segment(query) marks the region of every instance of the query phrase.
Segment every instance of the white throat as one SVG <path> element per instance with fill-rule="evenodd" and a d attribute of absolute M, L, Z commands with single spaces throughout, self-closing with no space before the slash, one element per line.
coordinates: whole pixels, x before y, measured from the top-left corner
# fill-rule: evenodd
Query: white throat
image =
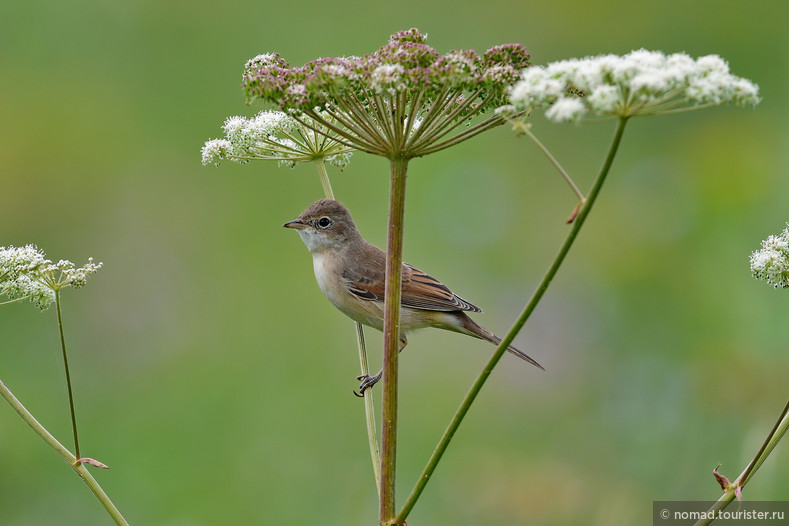
<path fill-rule="evenodd" d="M 320 252 L 327 249 L 339 247 L 339 243 L 322 232 L 311 229 L 298 230 L 299 235 L 307 247 L 309 251 L 313 253 Z"/>

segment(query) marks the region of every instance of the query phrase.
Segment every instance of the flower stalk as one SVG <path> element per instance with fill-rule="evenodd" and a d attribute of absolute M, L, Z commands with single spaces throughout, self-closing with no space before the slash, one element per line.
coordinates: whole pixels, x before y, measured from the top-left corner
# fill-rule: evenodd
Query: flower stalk
<path fill-rule="evenodd" d="M 77 268 L 71 261 L 63 260 L 55 263 L 45 258 L 44 253 L 33 245 L 22 247 L 0 247 L 0 293 L 8 296 L 13 301 L 29 299 L 41 310 L 45 310 L 52 302 L 56 304 L 58 327 L 65 372 L 76 458 L 81 460 L 72 384 L 67 355 L 62 316 L 60 292 L 67 287 L 79 288 L 87 284 L 87 277 L 102 268 L 102 263 L 94 263 L 91 257 L 83 267 Z"/>
<path fill-rule="evenodd" d="M 83 463 L 78 461 L 78 457 L 74 455 L 40 424 L 35 418 L 13 394 L 4 383 L 0 380 L 0 393 L 12 407 L 33 430 L 60 456 L 64 459 L 88 487 L 118 526 L 129 526 L 120 512 Z"/>
<path fill-rule="evenodd" d="M 319 158 L 314 161 L 324 193 L 326 198 L 331 199 L 335 199 L 331 184 L 325 165 L 323 158 Z"/>
<path fill-rule="evenodd" d="M 375 412 L 373 396 L 371 389 L 367 389 L 363 394 L 365 406 L 365 415 L 368 438 L 374 477 L 376 484 L 376 488 L 380 493 L 381 481 L 381 464 L 380 449 L 377 437 L 377 431 L 375 419 Z M 363 325 L 357 322 L 355 325 L 356 329 L 361 371 L 361 377 L 365 377 L 369 376 L 369 368 L 365 341 Z"/>
<path fill-rule="evenodd" d="M 382 390 L 381 481 L 379 496 L 379 521 L 382 526 L 398 523 L 391 521 L 395 514 L 395 490 L 398 402 L 398 368 L 400 328 L 399 322 L 402 284 L 402 257 L 406 183 L 408 158 L 391 158 L 390 163 L 390 194 L 388 230 L 384 317 L 384 340 Z"/>
<path fill-rule="evenodd" d="M 431 477 L 454 435 L 483 386 L 508 347 L 528 320 L 559 269 L 576 238 L 598 196 L 604 182 L 609 172 L 622 139 L 627 120 L 624 116 L 619 121 L 610 146 L 602 167 L 560 250 L 521 314 L 507 333 L 475 381 L 450 422 L 397 517 L 394 523 L 398 524 L 405 521 Z"/>
<path fill-rule="evenodd" d="M 55 291 L 57 317 L 59 333 L 65 373 L 72 426 L 74 442 L 75 454 L 77 459 L 82 458 L 80 451 L 74 400 L 70 372 L 68 362 L 63 326 L 60 295 L 60 290 Z"/>
<path fill-rule="evenodd" d="M 787 402 L 775 424 L 762 445 L 748 465 L 735 481 L 727 484 L 727 479 L 717 473 L 717 467 L 715 473 L 719 481 L 724 480 L 723 486 L 724 494 L 709 509 L 704 515 L 704 518 L 696 522 L 693 526 L 706 526 L 713 522 L 714 518 L 736 498 L 741 498 L 741 490 L 747 483 L 767 458 L 783 437 L 789 428 L 789 402 Z"/>
<path fill-rule="evenodd" d="M 579 207 L 585 205 L 586 199 L 573 180 L 553 155 L 536 136 L 531 130 L 531 124 L 518 121 L 515 125 L 515 132 L 526 135 L 540 150 L 548 159 L 560 174 L 570 187 L 573 192 L 579 199 Z"/>

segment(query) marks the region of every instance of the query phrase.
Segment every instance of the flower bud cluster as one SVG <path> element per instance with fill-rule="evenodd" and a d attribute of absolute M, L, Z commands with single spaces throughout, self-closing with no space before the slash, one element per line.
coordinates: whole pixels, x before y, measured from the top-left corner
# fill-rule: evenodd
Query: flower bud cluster
<path fill-rule="evenodd" d="M 520 43 L 492 47 L 481 58 L 472 50 L 455 50 L 443 55 L 426 44 L 426 37 L 415 28 L 393 34 L 389 42 L 374 52 L 360 57 L 321 58 L 293 68 L 276 54 L 259 55 L 246 63 L 242 85 L 249 100 L 260 99 L 277 104 L 283 109 L 308 112 L 317 107 L 325 108 L 341 97 L 357 97 L 362 104 L 371 104 L 375 96 L 394 97 L 418 93 L 427 101 L 439 99 L 454 90 L 468 91 L 485 90 L 485 95 L 493 91 L 496 95 L 490 103 L 494 107 L 502 102 L 506 94 L 506 88 L 518 80 L 521 70 L 530 65 L 530 56 Z"/>

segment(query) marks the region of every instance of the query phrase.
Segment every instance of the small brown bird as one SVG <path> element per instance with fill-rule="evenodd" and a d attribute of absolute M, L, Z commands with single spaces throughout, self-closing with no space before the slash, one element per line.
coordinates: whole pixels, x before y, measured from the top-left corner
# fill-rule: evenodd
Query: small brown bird
<path fill-rule="evenodd" d="M 362 239 L 346 207 L 339 202 L 331 199 L 322 199 L 310 205 L 298 218 L 282 225 L 297 230 L 313 257 L 314 272 L 320 289 L 332 304 L 352 320 L 383 331 L 386 252 Z M 432 327 L 453 331 L 485 340 L 497 345 L 502 340 L 473 321 L 465 312 L 482 312 L 480 308 L 462 299 L 433 277 L 407 264 L 403 264 L 400 322 L 400 351 L 407 345 L 406 334 L 416 329 Z M 380 372 L 374 376 L 359 377 L 361 392 L 375 384 L 382 377 Z M 509 346 L 507 350 L 522 359 L 544 370 L 540 364 L 515 347 Z"/>

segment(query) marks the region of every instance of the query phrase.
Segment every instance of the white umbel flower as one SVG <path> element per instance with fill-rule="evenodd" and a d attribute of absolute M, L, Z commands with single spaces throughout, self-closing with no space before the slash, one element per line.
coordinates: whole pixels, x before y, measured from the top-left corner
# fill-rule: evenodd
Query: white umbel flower
<path fill-rule="evenodd" d="M 579 120 L 586 115 L 624 117 L 675 112 L 731 102 L 742 105 L 754 105 L 759 102 L 758 87 L 750 81 L 731 74 L 725 61 L 715 54 L 694 59 L 683 53 L 666 55 L 661 52 L 641 49 L 622 56 L 610 55 L 565 60 L 524 70 L 521 79 L 510 91 L 510 100 L 517 110 L 531 111 L 540 108 L 546 108 L 546 117 L 558 122 Z"/>
<path fill-rule="evenodd" d="M 222 128 L 225 134 L 225 139 L 214 139 L 206 142 L 201 151 L 203 165 L 213 164 L 218 166 L 223 159 L 243 164 L 255 160 L 273 160 L 279 162 L 279 166 L 293 167 L 299 162 L 307 162 L 321 159 L 342 169 L 348 164 L 353 149 L 328 136 L 330 132 L 307 117 L 302 118 L 304 122 L 323 130 L 327 134 L 320 134 L 281 111 L 268 111 L 262 111 L 252 118 L 234 116 L 227 118 Z"/>
<path fill-rule="evenodd" d="M 86 284 L 88 276 L 96 272 L 102 267 L 102 263 L 94 263 L 91 257 L 83 267 L 78 267 L 72 262 L 65 260 L 54 263 L 46 258 L 44 252 L 33 245 L 27 245 L 23 247 L 0 247 L 0 295 L 5 295 L 11 300 L 19 300 L 28 299 L 43 311 L 55 300 L 55 293 L 65 287 L 80 287 Z"/>
<path fill-rule="evenodd" d="M 770 235 L 766 240 L 762 241 L 762 248 L 752 253 L 750 257 L 750 267 L 752 272 L 755 277 L 777 288 L 785 288 L 789 287 L 789 223 L 779 236 Z"/>

